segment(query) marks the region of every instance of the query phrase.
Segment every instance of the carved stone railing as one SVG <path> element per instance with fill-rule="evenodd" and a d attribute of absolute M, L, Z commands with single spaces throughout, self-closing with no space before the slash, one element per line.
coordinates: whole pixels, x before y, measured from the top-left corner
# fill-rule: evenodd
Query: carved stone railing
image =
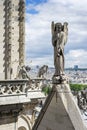
<path fill-rule="evenodd" d="M 27 96 L 31 94 L 29 93 L 36 92 L 41 92 L 42 88 L 47 86 L 49 83 L 49 81 L 51 86 L 51 81 L 47 80 L 49 79 L 39 78 L 35 78 L 37 79 L 30 79 L 32 80 L 25 79 L 15 80 L 17 79 L 13 80 L 1 80 L 0 83 L 0 97 L 9 96 L 15 96 L 26 95 Z"/>
<path fill-rule="evenodd" d="M 29 89 L 27 89 L 31 91 L 34 90 L 41 90 L 43 86 L 44 88 L 45 86 L 43 85 L 48 85 L 50 81 L 50 85 L 52 81 L 50 79 L 40 78 L 33 78 L 35 79 L 31 79 L 30 83 L 29 81 L 30 85 L 29 83 Z"/>
<path fill-rule="evenodd" d="M 25 79 L 21 80 L 4 80 L 0 81 L 0 96 L 16 95 L 25 94 L 27 93 L 27 89 L 28 85 L 26 84 L 28 84 L 28 80 L 23 80 Z"/>

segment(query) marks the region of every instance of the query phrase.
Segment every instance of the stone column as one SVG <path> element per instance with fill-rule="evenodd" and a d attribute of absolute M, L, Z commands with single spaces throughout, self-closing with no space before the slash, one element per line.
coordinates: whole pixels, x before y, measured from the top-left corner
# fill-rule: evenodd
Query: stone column
<path fill-rule="evenodd" d="M 20 66 L 24 65 L 25 55 L 24 56 L 25 52 L 25 0 L 20 0 L 19 3 L 19 64 Z"/>
<path fill-rule="evenodd" d="M 12 10 L 12 4 L 11 0 L 7 0 L 9 1 L 5 0 L 4 5 L 5 7 L 4 11 L 5 9 L 5 60 L 4 58 L 5 62 L 5 79 L 11 79 L 11 24 Z"/>

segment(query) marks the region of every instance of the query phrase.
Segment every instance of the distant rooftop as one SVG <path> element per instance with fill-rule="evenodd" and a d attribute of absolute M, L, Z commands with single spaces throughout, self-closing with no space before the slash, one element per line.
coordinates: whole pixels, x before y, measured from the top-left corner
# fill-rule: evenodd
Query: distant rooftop
<path fill-rule="evenodd" d="M 87 70 L 87 68 L 79 68 L 76 70 L 83 70 L 83 71 Z M 65 70 L 75 70 L 75 68 L 65 68 Z"/>

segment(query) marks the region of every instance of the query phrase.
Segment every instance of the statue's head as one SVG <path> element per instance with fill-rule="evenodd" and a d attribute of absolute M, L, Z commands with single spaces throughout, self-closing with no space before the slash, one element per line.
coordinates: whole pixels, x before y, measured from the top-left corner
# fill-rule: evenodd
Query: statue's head
<path fill-rule="evenodd" d="M 55 26 L 55 31 L 57 32 L 61 32 L 62 30 L 62 24 L 60 23 L 56 23 Z"/>
<path fill-rule="evenodd" d="M 64 25 L 68 26 L 68 23 L 66 22 L 64 22 Z"/>

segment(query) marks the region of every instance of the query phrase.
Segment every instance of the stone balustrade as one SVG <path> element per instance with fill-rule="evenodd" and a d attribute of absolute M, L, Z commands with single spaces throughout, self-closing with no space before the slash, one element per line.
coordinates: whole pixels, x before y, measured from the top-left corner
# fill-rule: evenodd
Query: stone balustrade
<path fill-rule="evenodd" d="M 27 94 L 28 91 L 31 90 L 29 91 L 37 90 L 41 90 L 45 82 L 45 86 L 47 82 L 47 85 L 49 81 L 47 79 L 41 78 L 37 78 L 35 79 L 31 79 L 30 81 L 27 79 L 22 79 L 16 80 L 18 79 L 12 80 L 1 80 L 0 83 L 0 96 L 4 96 L 15 95 Z"/>
<path fill-rule="evenodd" d="M 13 95 L 26 94 L 27 90 L 28 85 L 27 87 L 28 81 L 29 80 L 25 80 L 23 79 L 21 80 L 4 80 L 0 81 L 0 96 Z"/>
<path fill-rule="evenodd" d="M 31 79 L 30 81 L 27 79 L 23 79 L 7 80 L 1 80 L 0 83 L 0 106 L 4 105 L 19 104 L 24 103 L 22 104 L 27 103 L 31 102 L 32 99 L 45 98 L 45 96 L 41 89 L 42 89 L 44 82 L 48 80 L 45 79 L 37 78 L 35 79 Z"/>
<path fill-rule="evenodd" d="M 52 82 L 50 79 L 40 78 L 33 78 L 32 80 L 31 78 L 30 86 L 28 90 L 41 90 L 43 86 L 46 87 L 46 85 L 50 84 L 51 86 Z"/>

